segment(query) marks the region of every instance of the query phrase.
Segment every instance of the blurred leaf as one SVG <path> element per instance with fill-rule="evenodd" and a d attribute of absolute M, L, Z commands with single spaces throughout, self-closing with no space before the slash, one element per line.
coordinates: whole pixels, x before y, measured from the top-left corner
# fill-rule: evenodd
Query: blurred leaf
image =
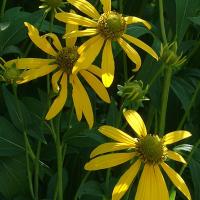
<path fill-rule="evenodd" d="M 19 54 L 17 55 L 22 56 L 23 53 L 22 53 L 21 49 L 16 46 L 12 45 L 8 46 L 6 46 L 2 53 L 2 56 L 8 54 L 12 54 L 10 53 L 14 54 L 12 53 L 17 54 Z"/>
<path fill-rule="evenodd" d="M 196 16 L 198 17 L 189 17 L 188 19 L 194 23 L 195 24 L 200 26 L 200 16 Z"/>
<path fill-rule="evenodd" d="M 9 27 L 10 23 L 8 22 L 2 22 L 4 23 L 0 23 L 0 32 L 5 30 Z"/>

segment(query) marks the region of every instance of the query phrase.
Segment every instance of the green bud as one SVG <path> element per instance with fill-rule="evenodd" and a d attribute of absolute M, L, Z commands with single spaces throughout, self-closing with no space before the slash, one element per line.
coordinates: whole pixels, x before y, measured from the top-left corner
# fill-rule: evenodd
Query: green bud
<path fill-rule="evenodd" d="M 39 8 L 44 9 L 45 9 L 45 11 L 46 13 L 52 10 L 55 12 L 56 12 L 56 10 L 62 7 L 65 7 L 63 6 L 67 3 L 63 2 L 63 0 L 40 0 L 42 3 L 43 4 L 39 6 Z"/>

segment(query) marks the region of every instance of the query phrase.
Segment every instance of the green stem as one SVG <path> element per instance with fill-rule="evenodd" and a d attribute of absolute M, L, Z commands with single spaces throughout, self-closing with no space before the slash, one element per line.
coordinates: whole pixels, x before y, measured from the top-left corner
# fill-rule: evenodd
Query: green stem
<path fill-rule="evenodd" d="M 89 170 L 85 175 L 81 182 L 79 187 L 75 195 L 75 196 L 74 200 L 78 200 L 78 197 L 80 189 L 85 183 L 91 173 Z"/>
<path fill-rule="evenodd" d="M 124 81 L 126 82 L 128 79 L 128 73 L 127 60 L 126 54 L 123 52 L 123 61 L 124 75 Z"/>
<path fill-rule="evenodd" d="M 105 196 L 109 196 L 109 192 L 110 180 L 111 172 L 111 168 L 108 168 L 106 174 L 106 193 L 107 195 Z"/>
<path fill-rule="evenodd" d="M 159 9 L 160 23 L 161 31 L 163 42 L 165 45 L 167 43 L 167 39 L 166 34 L 164 21 L 163 6 L 163 0 L 159 0 Z"/>
<path fill-rule="evenodd" d="M 164 79 L 163 90 L 161 91 L 163 91 L 161 99 L 161 108 L 160 119 L 159 128 L 159 132 L 161 136 L 164 134 L 165 129 L 166 115 L 168 100 L 170 86 L 172 74 L 172 70 L 170 66 L 167 66 Z"/>
<path fill-rule="evenodd" d="M 0 18 L 1 19 L 4 17 L 5 9 L 7 1 L 8 0 L 3 0 L 2 3 L 1 9 Z"/>
<path fill-rule="evenodd" d="M 179 124 L 177 130 L 180 130 L 183 126 L 190 113 L 192 107 L 196 99 L 198 92 L 199 94 L 200 88 L 200 82 L 199 82 L 193 95 L 191 99 L 190 103 L 185 112 L 182 118 L 182 119 Z"/>
<path fill-rule="evenodd" d="M 34 184 L 35 200 L 39 200 L 38 194 L 39 188 L 39 168 L 40 170 L 39 162 L 41 147 L 41 142 L 39 141 L 38 143 L 36 156 L 35 163 L 35 169 Z"/>
<path fill-rule="evenodd" d="M 123 13 L 123 0 L 119 0 L 118 3 L 119 1 L 119 7 L 120 13 Z"/>

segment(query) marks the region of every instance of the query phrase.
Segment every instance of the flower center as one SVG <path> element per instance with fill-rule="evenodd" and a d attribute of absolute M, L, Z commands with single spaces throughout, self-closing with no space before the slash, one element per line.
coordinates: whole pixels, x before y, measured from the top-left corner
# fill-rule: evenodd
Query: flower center
<path fill-rule="evenodd" d="M 101 35 L 107 39 L 110 39 L 115 40 L 121 37 L 124 32 L 126 28 L 126 23 L 124 17 L 122 17 L 122 15 L 116 12 L 110 11 L 109 12 L 103 13 L 99 19 L 98 22 L 98 29 Z"/>
<path fill-rule="evenodd" d="M 56 58 L 56 62 L 60 67 L 61 69 L 69 74 L 71 74 L 72 69 L 76 61 L 78 60 L 79 56 L 78 52 L 77 51 L 77 47 L 68 48 L 66 47 L 59 51 L 59 52 Z"/>
<path fill-rule="evenodd" d="M 155 164 L 160 162 L 164 160 L 165 160 L 166 155 L 165 155 L 166 148 L 163 144 L 163 143 L 157 135 L 152 135 L 148 134 L 148 135 L 140 139 L 139 139 L 138 143 L 136 147 L 136 150 L 139 155 L 139 156 L 145 163 L 147 162 L 150 164 Z"/>

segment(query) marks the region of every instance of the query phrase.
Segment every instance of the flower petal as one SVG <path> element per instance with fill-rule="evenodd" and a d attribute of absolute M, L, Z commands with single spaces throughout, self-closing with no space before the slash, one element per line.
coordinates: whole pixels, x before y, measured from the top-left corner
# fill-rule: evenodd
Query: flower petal
<path fill-rule="evenodd" d="M 60 89 L 59 84 L 58 86 L 58 82 L 60 78 L 63 73 L 64 72 L 60 70 L 58 71 L 57 72 L 53 74 L 51 81 L 53 90 L 55 93 L 58 93 Z"/>
<path fill-rule="evenodd" d="M 94 76 L 94 75 L 89 72 L 85 70 L 81 70 L 80 73 L 91 87 L 102 100 L 108 103 L 110 103 L 110 98 L 108 93 L 106 89 L 100 80 Z"/>
<path fill-rule="evenodd" d="M 191 136 L 191 133 L 187 131 L 181 130 L 177 130 L 179 131 L 174 131 L 166 134 L 166 136 L 165 134 L 163 138 L 165 146 L 166 145 L 171 144 L 179 141 Z"/>
<path fill-rule="evenodd" d="M 184 181 L 178 173 L 177 173 L 170 167 L 165 163 L 163 163 L 165 162 L 161 163 L 161 165 L 164 170 L 175 186 L 186 196 L 188 200 L 191 200 L 191 196 L 187 186 L 186 185 Z"/>
<path fill-rule="evenodd" d="M 102 77 L 102 70 L 98 67 L 94 65 L 92 65 L 90 66 L 86 69 L 100 78 Z"/>
<path fill-rule="evenodd" d="M 52 33 L 47 33 L 49 34 L 46 34 L 40 37 L 45 38 L 50 37 L 52 40 L 53 45 L 55 46 L 58 51 L 60 51 L 62 48 L 62 46 L 56 34 Z"/>
<path fill-rule="evenodd" d="M 111 152 L 127 149 L 132 147 L 136 147 L 135 146 L 134 144 L 120 143 L 113 142 L 109 142 L 109 143 L 102 144 L 97 147 L 91 152 L 90 157 L 91 158 L 96 157 L 98 155 L 106 153 Z"/>
<path fill-rule="evenodd" d="M 130 160 L 135 156 L 135 152 L 133 153 L 114 153 L 106 155 L 104 155 L 97 157 L 93 159 L 87 163 L 85 164 L 84 168 L 87 170 L 92 171 L 97 170 L 104 169 L 116 166 L 126 162 Z"/>
<path fill-rule="evenodd" d="M 21 73 L 23 74 L 20 75 L 20 79 L 22 80 L 18 80 L 17 83 L 18 84 L 22 84 L 38 78 L 48 74 L 55 70 L 57 67 L 58 66 L 48 65 L 47 66 L 43 66 L 39 68 L 33 69 L 28 70 Z"/>
<path fill-rule="evenodd" d="M 126 18 L 125 16 L 125 20 L 128 25 L 130 24 L 137 23 L 143 23 L 143 25 L 144 25 L 149 29 L 151 29 L 151 27 L 150 23 L 140 18 L 131 16 L 127 16 Z"/>
<path fill-rule="evenodd" d="M 136 38 L 126 34 L 122 34 L 124 35 L 122 37 L 126 39 L 130 42 L 137 46 L 145 51 L 157 60 L 158 60 L 158 56 L 154 50 L 149 46 L 140 40 Z"/>
<path fill-rule="evenodd" d="M 66 47 L 70 48 L 74 47 L 77 40 L 77 37 L 65 37 L 66 45 Z M 66 30 L 65 34 L 67 34 L 73 31 L 79 30 L 78 29 L 78 25 L 68 24 L 66 26 Z"/>
<path fill-rule="evenodd" d="M 80 30 L 76 30 L 66 34 L 63 36 L 66 37 L 67 39 L 67 37 L 71 38 L 76 37 L 91 36 L 97 34 L 98 32 L 98 30 L 93 28 L 87 28 L 89 29 L 82 30 L 78 31 Z"/>
<path fill-rule="evenodd" d="M 117 183 L 114 188 L 112 195 L 112 200 L 120 200 L 124 195 L 127 191 L 133 180 L 137 174 L 139 170 L 141 165 L 141 161 L 138 159 L 126 172 L 122 175 Z"/>
<path fill-rule="evenodd" d="M 128 110 L 124 112 L 124 115 L 126 119 L 129 124 L 139 137 L 142 137 L 143 135 L 143 137 L 147 135 L 147 132 L 146 127 L 141 117 L 136 111 L 132 110 Z"/>
<path fill-rule="evenodd" d="M 101 126 L 98 130 L 104 135 L 116 141 L 123 143 L 131 144 L 134 145 L 137 141 L 137 139 L 135 138 L 133 138 L 124 132 L 118 129 L 111 126 L 105 125 L 103 126 Z"/>
<path fill-rule="evenodd" d="M 103 72 L 102 77 L 103 85 L 104 83 L 105 87 L 110 87 L 111 83 L 112 84 L 114 77 L 115 66 L 114 65 L 114 60 L 112 51 L 111 40 L 107 40 L 103 50 L 102 61 L 101 68 Z"/>
<path fill-rule="evenodd" d="M 90 100 L 87 93 L 85 89 L 80 81 L 77 76 L 74 76 L 73 86 L 74 86 L 74 84 L 77 89 L 79 93 L 79 102 L 80 100 L 82 101 L 81 106 L 82 104 L 82 110 L 87 122 L 88 122 L 89 128 L 92 128 L 94 121 L 93 111 L 92 108 Z"/>
<path fill-rule="evenodd" d="M 173 151 L 168 150 L 167 153 L 167 157 L 173 160 L 184 163 L 185 165 L 186 163 L 186 162 L 184 158 L 178 153 Z"/>
<path fill-rule="evenodd" d="M 56 61 L 54 60 L 56 59 L 47 59 L 31 58 L 22 58 L 18 59 L 15 59 L 16 67 L 19 69 L 30 69 L 39 68 L 50 64 Z"/>
<path fill-rule="evenodd" d="M 64 72 L 60 82 L 61 86 L 61 89 L 59 95 L 54 101 L 49 110 L 45 118 L 47 120 L 49 120 L 56 116 L 62 109 L 64 106 L 67 99 L 67 74 L 65 73 Z"/>
<path fill-rule="evenodd" d="M 27 22 L 24 22 L 25 25 L 28 29 L 28 34 L 33 43 L 42 50 L 46 53 L 50 55 L 55 56 L 57 55 L 56 51 L 55 51 L 45 37 L 41 37 L 39 34 L 38 28 L 37 30 L 33 25 L 32 25 Z"/>
<path fill-rule="evenodd" d="M 88 2 L 89 1 L 83 0 L 68 0 L 68 2 L 74 6 L 79 10 L 89 16 L 95 19 L 99 19 L 100 15 L 93 5 Z"/>
<path fill-rule="evenodd" d="M 136 69 L 134 69 L 134 71 L 138 71 L 141 65 L 141 59 L 139 55 L 136 50 L 131 47 L 128 43 L 121 38 L 120 38 L 117 40 L 120 45 L 124 50 L 129 58 L 136 64 Z"/>
<path fill-rule="evenodd" d="M 90 19 L 74 13 L 57 13 L 55 16 L 56 20 L 57 18 L 58 20 L 68 24 L 68 23 L 71 24 L 84 26 L 89 27 L 97 27 L 97 22 L 94 21 Z"/>
<path fill-rule="evenodd" d="M 111 0 L 101 0 L 102 6 L 103 4 L 103 9 L 104 13 L 109 12 L 107 11 L 111 11 Z"/>

